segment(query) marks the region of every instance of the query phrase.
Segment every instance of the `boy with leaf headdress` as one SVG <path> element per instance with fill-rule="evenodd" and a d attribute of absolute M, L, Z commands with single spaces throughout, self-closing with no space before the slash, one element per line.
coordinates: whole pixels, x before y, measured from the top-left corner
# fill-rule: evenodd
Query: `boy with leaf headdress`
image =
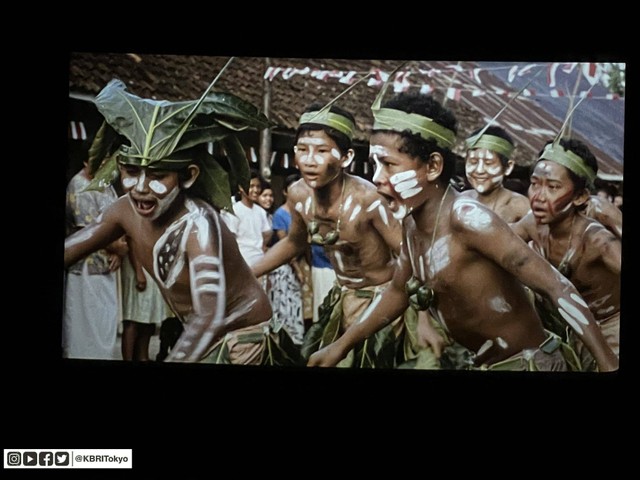
<path fill-rule="evenodd" d="M 526 241 L 532 241 L 533 248 L 545 258 L 575 285 L 597 322 L 609 346 L 615 354 L 619 353 L 621 242 L 617 236 L 600 223 L 584 215 L 585 206 L 590 199 L 588 188 L 596 178 L 598 167 L 596 158 L 584 143 L 576 139 L 561 138 L 548 143 L 541 152 L 531 175 L 528 193 L 532 211 L 512 227 Z M 573 340 L 584 366 L 588 369 L 595 369 L 595 364 L 579 338 L 584 326 L 577 324 L 567 336 Z M 541 310 L 551 316 L 548 320 L 563 335 L 564 323 L 546 304 Z"/>
<path fill-rule="evenodd" d="M 249 169 L 245 154 L 233 132 L 248 128 L 265 129 L 269 121 L 252 105 L 228 93 L 209 93 L 215 80 L 199 100 L 180 102 L 159 101 L 140 98 L 127 92 L 122 82 L 113 79 L 96 97 L 96 106 L 105 119 L 90 152 L 96 167 L 104 157 L 110 156 L 93 180 L 96 188 L 109 184 L 119 173 L 126 194 L 109 207 L 96 222 L 65 239 L 65 266 L 125 234 L 135 255 L 157 283 L 165 299 L 184 324 L 184 330 L 166 361 L 255 364 L 268 362 L 264 344 L 271 341 L 268 322 L 271 316 L 269 300 L 240 254 L 235 239 L 219 216 L 218 209 L 229 209 L 231 196 L 239 186 L 248 189 Z M 212 156 L 207 150 L 207 141 L 212 143 L 226 155 Z"/>
<path fill-rule="evenodd" d="M 324 107 L 318 104 L 309 106 L 301 116 L 295 140 L 294 150 L 296 163 L 303 178 L 290 186 L 287 200 L 292 214 L 292 222 L 288 235 L 268 251 L 262 260 L 251 267 L 258 277 L 295 258 L 310 244 L 323 246 L 336 274 L 337 281 L 320 307 L 320 319 L 306 333 L 302 348 L 303 357 L 308 357 L 313 351 L 332 342 L 350 328 L 369 306 L 378 302 L 380 293 L 392 277 L 394 257 L 400 250 L 401 226 L 373 185 L 369 181 L 345 172 L 354 159 L 352 140 L 355 129 L 355 121 L 352 114 L 330 103 Z M 380 367 L 391 368 L 396 366 L 397 352 L 402 340 L 403 322 L 399 313 L 394 324 L 379 333 L 376 338 L 357 346 L 340 366 L 345 367 Z M 421 368 L 437 368 L 437 361 L 431 354 L 428 364 Z M 420 347 L 416 345 L 412 352 L 406 351 L 405 358 L 415 358 Z M 441 338 L 436 335 L 434 342 Z"/>
<path fill-rule="evenodd" d="M 568 370 L 565 346 L 556 336 L 546 332 L 524 289 L 523 283 L 548 298 L 588 346 L 602 371 L 615 370 L 618 365 L 617 358 L 606 344 L 591 314 L 574 286 L 516 236 L 507 223 L 479 202 L 461 196 L 450 185 L 456 159 L 451 150 L 455 142 L 457 122 L 452 113 L 430 97 L 414 94 L 400 94 L 380 107 L 383 91 L 373 104 L 374 125 L 370 141 L 370 156 L 377 166 L 373 181 L 393 212 L 403 217 L 403 239 L 401 251 L 392 280 L 380 297 L 347 332 L 335 342 L 312 355 L 309 360 L 310 366 L 335 366 L 352 347 L 385 327 L 412 302 L 424 310 L 428 309 L 446 328 L 452 338 L 472 352 L 470 368 L 501 370 Z"/>

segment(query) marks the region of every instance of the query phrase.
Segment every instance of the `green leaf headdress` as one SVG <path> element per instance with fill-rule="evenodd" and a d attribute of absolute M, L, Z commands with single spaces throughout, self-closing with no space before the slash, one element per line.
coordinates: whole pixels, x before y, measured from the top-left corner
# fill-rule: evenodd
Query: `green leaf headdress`
<path fill-rule="evenodd" d="M 87 189 L 102 189 L 117 177 L 117 163 L 166 170 L 179 170 L 193 163 L 199 164 L 201 171 L 197 180 L 190 190 L 193 194 L 201 197 L 219 208 L 231 208 L 231 197 L 239 185 L 248 190 L 250 177 L 248 162 L 243 149 L 234 133 L 249 128 L 262 129 L 270 126 L 268 119 L 253 105 L 231 94 L 211 91 L 213 86 L 233 58 L 227 63 L 198 100 L 174 102 L 141 98 L 126 91 L 126 85 L 121 80 L 113 80 L 96 96 L 95 103 L 105 120 L 96 137 L 89 153 L 89 169 L 95 173 L 94 179 Z M 226 170 L 219 160 L 203 148 L 193 149 L 209 142 L 219 142 L 226 155 L 228 163 Z"/>
<path fill-rule="evenodd" d="M 355 124 L 349 118 L 334 112 L 330 111 L 331 106 L 340 98 L 347 93 L 357 85 L 371 75 L 369 72 L 343 91 L 320 109 L 316 111 L 306 112 L 301 115 L 299 122 L 299 126 L 306 124 L 316 124 L 330 127 L 341 132 L 351 141 L 355 131 Z"/>
<path fill-rule="evenodd" d="M 592 185 L 596 178 L 596 172 L 586 163 L 584 159 L 570 150 L 563 147 L 560 142 L 568 123 L 576 109 L 588 95 L 595 85 L 594 83 L 589 89 L 575 105 L 569 111 L 564 122 L 561 127 L 558 133 L 552 142 L 546 145 L 538 160 L 546 159 L 557 163 L 565 167 L 577 175 L 578 177 L 586 179 L 589 185 Z"/>
<path fill-rule="evenodd" d="M 381 107 L 382 100 L 394 74 L 401 68 L 407 64 L 405 62 L 392 71 L 373 103 L 371 107 L 374 119 L 373 130 L 388 130 L 400 133 L 407 130 L 419 135 L 424 139 L 435 141 L 438 146 L 442 148 L 451 149 L 455 142 L 455 133 L 451 130 L 442 126 L 431 119 L 425 116 L 414 113 L 409 113 L 395 109 Z"/>
<path fill-rule="evenodd" d="M 465 142 L 467 149 L 475 149 L 484 148 L 500 154 L 509 159 L 516 146 L 503 138 L 493 135 L 485 134 L 486 131 L 507 108 L 511 103 L 517 99 L 539 74 L 544 69 L 541 66 L 536 73 L 531 78 L 496 114 L 478 133 L 466 139 Z"/>

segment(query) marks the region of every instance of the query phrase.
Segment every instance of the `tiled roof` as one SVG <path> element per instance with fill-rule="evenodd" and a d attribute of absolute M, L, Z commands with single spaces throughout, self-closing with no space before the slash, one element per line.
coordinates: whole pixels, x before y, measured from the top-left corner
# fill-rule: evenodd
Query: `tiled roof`
<path fill-rule="evenodd" d="M 270 62 L 271 67 L 283 67 L 270 83 L 271 99 L 270 118 L 277 123 L 279 129 L 294 130 L 301 112 L 313 102 L 327 103 L 347 87 L 335 75 L 322 79 L 308 74 L 296 74 L 293 69 L 344 72 L 354 71 L 363 74 L 376 69 L 389 73 L 399 64 L 398 60 L 362 60 L 237 57 L 223 74 L 215 89 L 234 93 L 257 106 L 262 107 L 264 76 Z M 69 90 L 75 93 L 95 95 L 113 78 L 118 78 L 125 82 L 132 93 L 149 98 L 172 100 L 185 100 L 198 98 L 226 62 L 227 57 L 144 54 L 72 53 L 70 57 Z M 421 83 L 429 83 L 437 99 L 442 100 L 448 87 L 462 90 L 458 100 L 447 100 L 447 107 L 452 109 L 458 120 L 458 141 L 454 150 L 461 155 L 464 151 L 463 139 L 495 114 L 504 104 L 506 98 L 491 94 L 474 97 L 470 91 L 479 86 L 471 73 L 476 64 L 472 62 L 458 62 L 460 72 L 450 69 L 452 62 L 433 62 L 413 61 L 406 68 L 411 71 L 412 88 Z M 519 165 L 530 165 L 546 141 L 558 131 L 561 122 L 543 110 L 532 100 L 520 97 L 506 110 L 497 123 L 506 127 L 518 145 L 514 158 Z M 370 106 L 379 90 L 379 86 L 369 86 L 365 80 L 342 98 L 336 104 L 354 114 L 357 126 L 356 139 L 365 141 L 372 126 Z M 622 164 L 590 144 L 599 161 L 601 171 L 609 173 L 622 173 Z M 487 71 L 482 71 L 480 77 L 484 89 L 503 88 L 508 91 L 512 89 Z M 431 77 L 424 73 L 432 68 L 448 73 Z M 283 74 L 286 68 L 295 73 L 285 80 Z"/>

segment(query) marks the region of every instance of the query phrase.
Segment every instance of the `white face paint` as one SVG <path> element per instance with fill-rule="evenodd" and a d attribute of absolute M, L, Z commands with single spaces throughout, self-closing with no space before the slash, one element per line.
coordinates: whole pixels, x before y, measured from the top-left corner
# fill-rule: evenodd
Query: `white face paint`
<path fill-rule="evenodd" d="M 372 180 L 375 184 L 381 174 L 382 170 L 382 165 L 379 158 L 389 156 L 388 152 L 384 146 L 378 145 L 370 145 L 369 158 L 373 159 L 375 166 L 375 172 Z"/>
<path fill-rule="evenodd" d="M 502 175 L 498 175 L 493 177 L 490 179 L 490 182 L 494 184 L 498 184 L 503 182 L 504 176 Z"/>
<path fill-rule="evenodd" d="M 462 199 L 455 203 L 454 210 L 467 227 L 477 231 L 483 231 L 490 227 L 491 223 L 491 218 L 490 214 L 479 206 L 476 202 L 464 199 Z"/>
<path fill-rule="evenodd" d="M 146 179 L 146 173 L 143 169 L 138 179 L 137 185 L 135 190 L 139 192 L 143 192 L 144 190 L 144 186 Z"/>
<path fill-rule="evenodd" d="M 378 211 L 381 218 L 383 222 L 386 226 L 389 226 L 388 220 L 387 213 L 383 206 L 381 204 L 378 208 Z"/>
<path fill-rule="evenodd" d="M 295 205 L 294 209 L 300 213 L 302 213 L 303 209 L 302 203 L 301 202 L 297 202 Z"/>
<path fill-rule="evenodd" d="M 433 278 L 442 270 L 450 264 L 450 257 L 449 244 L 451 235 L 446 235 L 436 240 L 431 248 L 431 252 L 427 251 L 426 256 L 432 260 L 428 266 L 430 278 Z"/>
<path fill-rule="evenodd" d="M 489 300 L 489 304 L 492 309 L 497 312 L 501 313 L 505 313 L 509 312 L 513 309 L 508 302 L 502 297 L 495 297 Z"/>
<path fill-rule="evenodd" d="M 494 157 L 493 153 L 491 151 L 487 151 L 486 154 L 486 159 L 493 159 Z"/>
<path fill-rule="evenodd" d="M 395 219 L 400 221 L 404 219 L 407 215 L 408 211 L 407 207 L 403 204 L 401 204 L 395 212 L 392 212 L 392 214 Z"/>
<path fill-rule="evenodd" d="M 332 148 L 331 151 L 331 155 L 338 160 L 342 159 L 341 158 L 341 156 L 339 150 L 335 148 Z"/>
<path fill-rule="evenodd" d="M 357 216 L 360 212 L 361 211 L 361 207 L 360 205 L 356 205 L 356 207 L 354 208 L 352 213 L 348 220 L 350 222 L 352 222 Z"/>
<path fill-rule="evenodd" d="M 138 182 L 138 178 L 136 177 L 125 177 L 127 178 L 123 178 L 122 183 L 124 188 L 128 190 L 129 189 L 133 188 Z"/>
<path fill-rule="evenodd" d="M 179 187 L 175 187 L 168 193 L 166 197 L 157 200 L 157 205 L 155 211 L 151 217 L 152 221 L 156 219 L 168 210 L 177 197 L 180 191 Z"/>
<path fill-rule="evenodd" d="M 149 188 L 155 193 L 161 195 L 166 193 L 167 191 L 167 187 L 163 184 L 157 180 L 153 180 L 149 182 Z"/>
<path fill-rule="evenodd" d="M 418 185 L 417 174 L 415 170 L 409 170 L 407 171 L 401 172 L 391 176 L 389 179 L 395 191 L 399 194 L 402 199 L 412 198 L 424 189 Z"/>
<path fill-rule="evenodd" d="M 582 312 L 573 304 L 563 298 L 558 298 L 558 302 L 562 308 L 576 320 L 584 325 L 588 325 L 589 322 Z"/>

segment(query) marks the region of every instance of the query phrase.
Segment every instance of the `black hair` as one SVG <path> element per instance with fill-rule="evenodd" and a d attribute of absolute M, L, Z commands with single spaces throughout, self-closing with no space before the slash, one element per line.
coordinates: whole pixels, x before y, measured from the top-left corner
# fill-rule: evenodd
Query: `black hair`
<path fill-rule="evenodd" d="M 452 112 L 444 107 L 432 97 L 417 93 L 400 93 L 385 103 L 382 107 L 403 111 L 407 113 L 413 113 L 430 118 L 439 125 L 453 131 L 457 135 L 457 121 Z M 426 140 L 418 134 L 407 129 L 402 132 L 398 132 L 390 130 L 374 130 L 373 133 L 380 132 L 395 133 L 400 135 L 404 141 L 399 151 L 427 162 L 431 154 L 435 152 L 440 153 L 444 159 L 443 168 L 440 178 L 445 184 L 449 182 L 455 171 L 456 155 L 448 148 L 442 148 L 438 146 L 435 140 Z"/>
<path fill-rule="evenodd" d="M 597 159 L 589 149 L 585 143 L 577 139 L 564 138 L 559 141 L 560 144 L 565 150 L 569 150 L 583 159 L 586 165 L 592 169 L 597 176 L 598 166 Z M 574 191 L 577 192 L 589 187 L 589 180 L 579 176 L 569 169 L 567 169 L 570 178 L 574 186 Z M 539 153 L 539 157 L 543 154 L 544 149 Z M 553 141 L 548 141 L 545 146 L 551 143 Z"/>
<path fill-rule="evenodd" d="M 497 126 L 489 126 L 484 134 L 495 136 L 503 139 L 509 142 L 510 144 L 515 146 L 514 142 L 512 138 L 509 134 L 504 128 Z M 498 156 L 504 168 L 506 168 L 509 160 L 509 158 L 502 154 L 497 152 L 495 152 Z M 477 134 L 481 131 L 483 127 L 474 131 L 470 136 L 471 137 Z"/>
<path fill-rule="evenodd" d="M 295 182 L 301 178 L 301 175 L 298 173 L 293 173 L 285 177 L 283 185 L 283 191 L 286 192 L 291 184 Z"/>
<path fill-rule="evenodd" d="M 348 150 L 352 148 L 352 141 L 343 132 L 323 124 L 310 123 L 306 123 L 298 127 L 295 138 L 296 143 L 303 132 L 322 130 L 335 142 L 341 154 L 346 155 Z M 330 106 L 329 111 L 343 116 L 347 118 L 355 124 L 355 119 L 352 114 L 341 108 L 336 106 Z M 318 103 L 314 103 L 305 109 L 304 113 L 319 111 L 324 105 Z"/>

